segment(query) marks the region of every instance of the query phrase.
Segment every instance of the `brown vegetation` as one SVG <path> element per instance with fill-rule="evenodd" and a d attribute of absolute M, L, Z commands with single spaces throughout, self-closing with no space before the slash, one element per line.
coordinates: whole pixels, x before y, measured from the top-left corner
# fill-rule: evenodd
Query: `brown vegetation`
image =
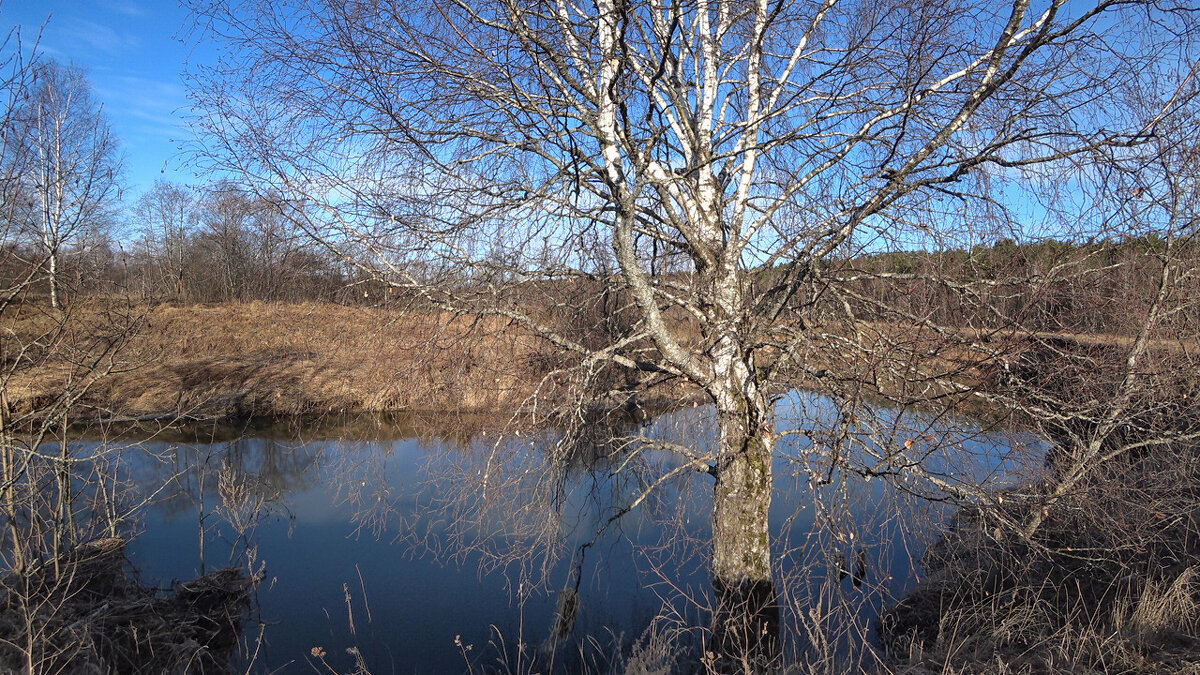
<path fill-rule="evenodd" d="M 75 307 L 73 355 L 86 350 L 82 343 L 104 333 L 116 306 L 123 317 L 138 315 L 137 328 L 116 357 L 116 367 L 92 388 L 72 415 L 76 421 L 239 418 L 358 412 L 439 411 L 502 413 L 526 404 L 560 404 L 567 376 L 545 378 L 564 367 L 550 343 L 500 318 L 481 319 L 385 307 L 350 307 L 327 303 L 244 303 L 133 305 L 95 300 Z M 871 344 L 894 344 L 873 354 L 813 348 L 805 362 L 856 374 L 876 394 L 921 384 L 889 374 L 919 368 L 973 380 L 993 373 L 977 366 L 987 355 L 967 349 L 943 350 L 934 363 L 898 364 L 895 358 L 909 358 L 924 343 L 936 354 L 939 336 L 922 329 L 861 324 L 858 330 L 872 333 Z M 60 351 L 53 360 L 15 376 L 7 393 L 12 408 L 23 413 L 57 394 L 75 374 L 74 362 Z M 27 343 L 57 320 L 43 308 L 28 304 L 14 313 L 10 326 L 17 340 Z M 683 401 L 696 394 L 669 380 L 650 393 L 650 399 Z M 630 385 L 611 372 L 599 394 L 612 394 Z M 831 342 L 848 329 L 832 325 L 825 339 Z M 560 322 L 579 321 L 578 313 L 550 318 Z M 788 384 L 802 383 L 807 374 L 799 372 Z"/>
<path fill-rule="evenodd" d="M 238 418 L 337 413 L 451 410 L 494 413 L 512 410 L 536 396 L 555 404 L 556 385 L 566 378 L 543 379 L 561 366 L 549 343 L 500 318 L 481 319 L 385 307 L 349 307 L 325 302 L 293 303 L 122 304 L 118 301 L 92 301 L 76 306 L 69 354 L 79 354 L 116 322 L 112 314 L 139 319 L 136 330 L 117 356 L 114 370 L 88 392 L 74 416 L 77 421 Z M 842 339 L 852 329 L 832 324 L 804 357 L 811 370 L 829 369 L 863 382 L 871 395 L 917 395 L 916 386 L 941 387 L 924 395 L 946 393 L 946 376 L 973 385 L 996 376 L 997 356 L 1025 354 L 1029 337 L 1006 333 L 969 336 L 955 330 L 956 348 L 947 349 L 945 337 L 923 327 L 861 323 L 858 327 L 878 349 L 871 353 L 850 351 Z M 22 373 L 9 384 L 8 401 L 18 411 L 28 410 L 62 390 L 76 366 L 66 353 L 59 353 L 52 361 Z M 10 326 L 17 341 L 29 342 L 59 319 L 41 307 L 27 304 L 14 313 Z M 1051 335 L 1035 336 L 1078 345 L 1121 344 L 1126 338 L 1096 334 L 1083 336 Z M 683 400 L 689 394 L 677 386 L 660 387 L 659 396 Z M 795 373 L 789 384 L 803 383 L 810 373 Z M 907 363 L 925 351 L 934 359 Z M 972 341 L 985 341 L 987 349 L 970 347 Z M 551 317 L 565 323 L 579 316 Z M 621 381 L 604 383 L 620 389 Z"/>
<path fill-rule="evenodd" d="M 1059 501 L 1033 540 L 1005 535 L 992 518 L 978 511 L 962 511 L 945 537 L 923 557 L 926 579 L 881 618 L 880 631 L 899 673 L 1139 672 L 1174 673 L 1200 669 L 1200 584 L 1196 583 L 1200 562 L 1200 475 L 1192 453 L 1150 456 L 1117 472 L 1103 472 L 1069 499 Z M 1019 519 L 1023 510 L 1040 502 L 1018 501 L 1015 495 L 1006 515 Z"/>
<path fill-rule="evenodd" d="M 191 673 L 227 673 L 240 630 L 244 606 L 248 603 L 251 579 L 236 569 L 219 570 L 182 584 L 165 595 L 137 582 L 124 556 L 125 540 L 107 537 L 83 545 L 54 561 L 22 573 L 6 573 L 0 580 L 0 666 L 5 672 L 140 673 L 186 672 Z"/>
<path fill-rule="evenodd" d="M 1200 370 L 1195 362 L 1193 334 L 1172 325 L 1173 340 L 1146 340 L 1140 352 L 1135 340 L 1038 335 L 986 387 L 1054 443 L 1042 474 L 987 498 L 974 508 L 961 510 L 942 540 L 923 556 L 924 580 L 881 618 L 879 629 L 900 673 L 1131 672 L 1194 672 L 1200 669 L 1200 464 L 1196 461 L 1200 434 Z"/>
<path fill-rule="evenodd" d="M 334 412 L 366 412 L 446 409 L 472 411 L 501 409 L 524 400 L 543 375 L 534 339 L 500 323 L 384 309 L 350 308 L 329 304 L 273 304 L 256 302 L 213 305 L 161 305 L 149 310 L 119 358 L 126 367 L 106 378 L 88 394 L 78 416 L 96 419 L 172 417 L 242 417 Z M 27 408 L 63 387 L 71 365 L 60 358 L 11 382 L 8 396 L 15 409 Z M 19 336 L 32 336 L 47 318 L 37 309 L 25 308 L 10 325 Z M 100 314 L 98 304 L 77 310 L 93 320 Z"/>

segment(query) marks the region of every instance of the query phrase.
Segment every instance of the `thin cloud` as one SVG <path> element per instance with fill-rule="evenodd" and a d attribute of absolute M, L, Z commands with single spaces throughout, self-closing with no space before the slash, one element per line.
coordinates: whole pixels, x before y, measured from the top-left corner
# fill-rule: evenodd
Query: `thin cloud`
<path fill-rule="evenodd" d="M 95 87 L 99 99 L 105 102 L 105 110 L 110 119 L 119 120 L 123 135 L 135 134 L 142 137 L 155 137 L 161 139 L 178 138 L 186 127 L 176 112 L 187 106 L 185 90 L 181 84 L 133 76 L 110 77 Z"/>
<path fill-rule="evenodd" d="M 140 45 L 140 39 L 133 35 L 119 32 L 105 25 L 83 19 L 73 18 L 64 22 L 58 32 L 61 39 L 77 42 L 99 51 L 111 54 L 120 54 L 135 51 Z"/>
<path fill-rule="evenodd" d="M 131 17 L 139 17 L 144 16 L 146 12 L 142 7 L 132 0 L 104 0 L 100 5 L 107 10 Z"/>

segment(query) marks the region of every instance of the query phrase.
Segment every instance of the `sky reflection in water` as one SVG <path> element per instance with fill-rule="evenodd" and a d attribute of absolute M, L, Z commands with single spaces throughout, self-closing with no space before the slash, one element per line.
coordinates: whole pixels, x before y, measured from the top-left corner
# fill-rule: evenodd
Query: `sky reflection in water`
<path fill-rule="evenodd" d="M 494 445 L 484 434 L 471 438 L 377 421 L 372 428 L 353 427 L 307 430 L 299 436 L 276 429 L 248 429 L 239 439 L 212 443 L 147 442 L 146 448 L 159 458 L 131 466 L 131 477 L 147 489 L 177 475 L 178 484 L 144 514 L 143 530 L 130 547 L 130 558 L 146 580 L 164 584 L 201 573 L 200 514 L 205 514 L 204 568 L 211 570 L 232 564 L 264 569 L 266 578 L 256 598 L 255 615 L 267 625 L 255 670 L 308 671 L 305 660 L 313 647 L 322 647 L 338 670 L 352 665 L 346 648 L 357 645 L 374 672 L 461 672 L 468 664 L 454 638 L 474 646 L 468 658 L 491 660 L 500 655 L 487 644 L 501 638 L 511 648 L 520 639 L 537 649 L 548 637 L 557 603 L 553 595 L 538 591 L 517 603 L 510 577 L 500 572 L 480 573 L 478 554 L 447 561 L 454 549 L 432 555 L 407 534 L 432 533 L 421 542 L 438 547 L 446 526 L 430 508 L 447 486 L 426 483 L 447 469 L 477 473 Z M 905 533 L 902 524 L 945 517 L 943 508 L 914 503 L 900 510 L 884 481 L 839 480 L 817 488 L 811 479 L 824 471 L 821 433 L 795 435 L 780 447 L 772 512 L 776 555 L 783 574 L 814 562 L 819 571 L 792 585 L 790 593 L 816 592 L 832 552 L 870 550 L 872 591 L 838 590 L 841 600 L 859 604 L 859 614 L 873 614 L 882 601 L 913 583 L 912 562 L 929 535 L 927 528 Z M 630 513 L 589 552 L 583 573 L 582 608 L 573 636 L 591 634 L 608 645 L 616 635 L 634 639 L 670 597 L 686 621 L 702 622 L 701 614 L 678 594 L 704 595 L 707 582 L 704 566 L 712 479 L 689 470 L 668 483 L 660 496 Z M 881 409 L 859 424 L 881 437 L 937 434 L 948 450 L 929 460 L 946 472 L 972 472 L 1000 484 L 1017 470 L 1011 465 L 1041 451 L 1027 438 L 981 433 L 973 422 L 954 423 Z M 589 539 L 615 508 L 631 499 L 644 483 L 607 464 L 569 468 L 559 525 L 572 548 Z M 700 406 L 651 419 L 641 434 L 682 440 L 703 448 L 712 438 L 711 412 Z M 829 429 L 840 413 L 827 398 L 795 392 L 780 404 L 780 428 Z M 667 453 L 648 453 L 643 463 L 662 472 L 680 461 Z M 569 567 L 562 561 L 549 572 L 550 588 L 565 585 Z M 488 527 L 504 530 L 504 511 Z M 524 449 L 538 443 L 513 438 Z M 346 597 L 353 609 L 354 636 Z M 539 484 L 535 474 L 523 486 Z"/>

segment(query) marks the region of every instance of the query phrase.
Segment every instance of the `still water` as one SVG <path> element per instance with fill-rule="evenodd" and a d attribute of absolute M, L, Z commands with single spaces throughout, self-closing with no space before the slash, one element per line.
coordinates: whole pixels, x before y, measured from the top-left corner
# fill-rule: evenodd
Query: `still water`
<path fill-rule="evenodd" d="M 145 580 L 162 586 L 230 565 L 261 574 L 240 666 L 258 672 L 329 672 L 314 653 L 339 672 L 354 671 L 356 651 L 373 673 L 443 673 L 487 669 L 521 670 L 533 660 L 570 669 L 632 644 L 658 615 L 674 626 L 702 626 L 709 582 L 705 570 L 712 480 L 670 451 L 645 445 L 661 439 L 702 449 L 712 442 L 712 412 L 702 407 L 665 414 L 623 431 L 642 437 L 641 448 L 548 460 L 555 432 L 500 441 L 490 425 L 466 417 L 413 417 L 252 427 L 183 439 L 144 440 L 128 477 L 146 492 L 158 491 L 142 515 L 128 555 Z M 843 425 L 844 411 L 822 396 L 796 392 L 779 404 L 780 429 L 796 431 L 780 442 L 771 515 L 777 538 L 773 545 L 786 602 L 795 607 L 809 603 L 849 607 L 850 633 L 869 638 L 870 617 L 915 580 L 917 558 L 947 514 L 944 506 L 904 496 L 929 487 L 919 480 L 872 481 L 846 467 L 878 471 L 880 453 L 864 453 L 837 467 L 828 461 L 829 447 L 858 435 L 865 449 L 915 438 L 934 448 L 921 458 L 934 479 L 1000 485 L 1041 450 L 1029 437 L 982 429 L 976 422 L 872 408 Z M 556 650 L 550 641 L 561 589 L 574 583 L 572 563 L 590 541 L 578 570 L 580 610 Z M 830 582 L 842 560 L 867 560 L 866 583 Z M 631 504 L 637 506 L 615 521 L 612 516 Z"/>

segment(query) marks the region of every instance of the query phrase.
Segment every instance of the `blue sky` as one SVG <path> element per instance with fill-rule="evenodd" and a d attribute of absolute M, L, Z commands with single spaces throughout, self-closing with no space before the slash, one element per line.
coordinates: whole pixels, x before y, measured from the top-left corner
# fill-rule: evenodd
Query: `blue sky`
<path fill-rule="evenodd" d="M 85 68 L 92 84 L 96 100 L 102 104 L 114 132 L 120 139 L 125 163 L 124 198 L 128 204 L 160 178 L 183 183 L 199 183 L 196 174 L 181 163 L 180 140 L 188 137 L 185 121 L 187 102 L 182 74 L 186 61 L 205 58 L 205 49 L 185 45 L 176 36 L 186 36 L 187 11 L 174 0 L 0 0 L 0 25 L 6 30 L 18 25 L 27 49 L 41 30 L 40 54 Z"/>

